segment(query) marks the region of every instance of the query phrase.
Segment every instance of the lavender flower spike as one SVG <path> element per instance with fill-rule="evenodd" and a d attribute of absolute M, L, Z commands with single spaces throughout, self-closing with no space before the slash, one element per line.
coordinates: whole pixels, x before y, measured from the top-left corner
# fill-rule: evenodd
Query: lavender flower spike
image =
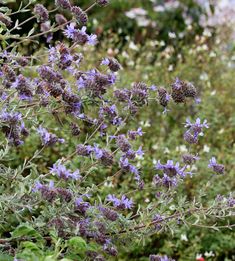
<path fill-rule="evenodd" d="M 210 162 L 208 166 L 210 168 L 215 172 L 219 174 L 223 174 L 225 169 L 224 165 L 220 164 L 218 164 L 215 157 L 212 157 L 209 162 Z"/>

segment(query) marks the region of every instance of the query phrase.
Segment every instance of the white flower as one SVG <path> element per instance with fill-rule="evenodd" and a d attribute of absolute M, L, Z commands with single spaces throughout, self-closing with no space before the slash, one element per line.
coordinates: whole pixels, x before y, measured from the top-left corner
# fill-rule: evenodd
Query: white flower
<path fill-rule="evenodd" d="M 207 81 L 209 78 L 207 73 L 203 72 L 200 76 L 200 80 Z"/>
<path fill-rule="evenodd" d="M 169 32 L 168 34 L 169 38 L 174 39 L 176 38 L 176 34 L 173 32 Z"/>
<path fill-rule="evenodd" d="M 216 57 L 216 53 L 213 51 L 211 51 L 209 55 L 209 56 L 213 58 L 214 57 Z"/>
<path fill-rule="evenodd" d="M 173 71 L 173 65 L 171 64 L 170 66 L 169 64 L 168 71 Z"/>
<path fill-rule="evenodd" d="M 145 27 L 149 25 L 150 25 L 151 21 L 148 19 L 144 17 L 137 17 L 136 19 L 138 26 Z"/>
<path fill-rule="evenodd" d="M 185 152 L 187 152 L 188 151 L 186 146 L 185 145 L 181 145 L 176 147 L 176 151 Z"/>
<path fill-rule="evenodd" d="M 164 12 L 165 11 L 165 7 L 161 5 L 157 5 L 159 6 L 155 6 L 154 9 L 155 12 Z"/>
<path fill-rule="evenodd" d="M 224 129 L 223 128 L 219 130 L 218 134 L 223 134 L 224 133 Z"/>
<path fill-rule="evenodd" d="M 206 145 L 204 145 L 203 150 L 204 152 L 208 153 L 210 151 L 210 147 Z"/>
<path fill-rule="evenodd" d="M 132 19 L 134 19 L 138 16 L 144 16 L 148 13 L 147 12 L 145 9 L 139 8 L 134 8 L 124 14 L 126 15 L 126 16 Z"/>
<path fill-rule="evenodd" d="M 202 254 L 198 253 L 196 255 L 196 259 L 198 259 L 202 257 Z"/>
<path fill-rule="evenodd" d="M 131 41 L 129 45 L 129 48 L 133 50 L 138 51 L 139 48 L 138 47 L 135 43 Z"/>
<path fill-rule="evenodd" d="M 161 41 L 160 42 L 160 46 L 165 46 L 165 42 L 163 40 Z"/>
<path fill-rule="evenodd" d="M 186 234 L 182 234 L 181 236 L 181 240 L 184 241 L 186 241 L 187 243 L 188 239 Z"/>
<path fill-rule="evenodd" d="M 216 90 L 214 90 L 210 93 L 212 97 L 213 96 L 216 94 Z"/>
<path fill-rule="evenodd" d="M 207 251 L 203 254 L 207 257 L 211 257 L 215 256 L 213 252 L 212 251 L 208 252 Z"/>
<path fill-rule="evenodd" d="M 148 199 L 147 197 L 145 200 L 146 203 L 149 203 L 150 201 L 149 197 Z"/>
<path fill-rule="evenodd" d="M 164 154 L 166 154 L 170 153 L 170 150 L 166 147 L 164 150 Z"/>
<path fill-rule="evenodd" d="M 159 148 L 158 144 L 154 144 L 152 147 L 152 149 L 157 150 Z M 156 161 L 156 163 L 157 163 L 157 162 Z"/>
<path fill-rule="evenodd" d="M 145 121 L 141 121 L 140 124 L 141 126 L 146 127 L 150 127 L 151 125 L 148 119 L 147 121 L 143 122 Z"/>

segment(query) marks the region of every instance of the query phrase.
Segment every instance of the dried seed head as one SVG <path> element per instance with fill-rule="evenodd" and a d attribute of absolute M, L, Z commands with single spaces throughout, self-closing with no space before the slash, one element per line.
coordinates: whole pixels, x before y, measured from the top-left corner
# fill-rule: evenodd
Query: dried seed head
<path fill-rule="evenodd" d="M 81 132 L 79 127 L 74 123 L 71 123 L 70 128 L 71 126 L 71 132 L 73 136 L 78 136 L 80 133 Z"/>
<path fill-rule="evenodd" d="M 58 194 L 61 198 L 62 199 L 67 202 L 71 201 L 72 197 L 72 195 L 71 191 L 67 190 L 69 189 L 57 188 L 56 190 Z"/>
<path fill-rule="evenodd" d="M 225 170 L 225 169 L 224 165 L 220 164 L 217 164 L 212 167 L 213 171 L 214 171 L 219 174 L 223 174 Z"/>
<path fill-rule="evenodd" d="M 118 217 L 118 216 L 117 212 L 108 208 L 102 207 L 100 209 L 102 213 L 105 217 L 111 221 L 116 221 Z"/>
<path fill-rule="evenodd" d="M 172 90 L 171 96 L 175 103 L 184 103 L 185 101 L 185 96 L 183 91 L 182 90 L 182 89 L 176 89 Z"/>
<path fill-rule="evenodd" d="M 71 11 L 75 16 L 79 17 L 83 12 L 83 10 L 79 7 L 77 6 L 73 6 L 71 9 Z"/>
<path fill-rule="evenodd" d="M 186 98 L 184 93 L 183 90 L 183 82 L 177 78 L 176 78 L 175 82 L 171 85 L 172 89 L 172 91 L 171 96 L 175 103 L 181 103 L 185 102 L 185 98 Z"/>
<path fill-rule="evenodd" d="M 182 154 L 182 159 L 185 164 L 190 165 L 191 165 L 196 162 L 196 161 L 200 158 L 191 154 L 184 154 L 183 156 Z"/>
<path fill-rule="evenodd" d="M 106 150 L 102 150 L 102 157 L 100 159 L 101 163 L 106 166 L 111 166 L 113 163 L 113 157 L 111 153 Z"/>
<path fill-rule="evenodd" d="M 109 0 L 96 0 L 96 2 L 99 6 L 103 7 L 109 4 Z"/>
<path fill-rule="evenodd" d="M 88 15 L 84 12 L 82 12 L 78 18 L 78 21 L 83 25 L 87 24 L 88 20 Z"/>
<path fill-rule="evenodd" d="M 4 66 L 3 64 L 2 71 L 3 73 L 7 80 L 7 81 L 12 82 L 14 82 L 16 79 L 16 75 L 12 68 L 5 64 Z"/>
<path fill-rule="evenodd" d="M 91 146 L 86 146 L 82 144 L 78 144 L 80 145 L 77 145 L 76 150 L 77 154 L 83 156 L 88 156 L 90 155 L 92 151 Z"/>
<path fill-rule="evenodd" d="M 58 25 L 62 25 L 66 23 L 67 23 L 67 19 L 62 15 L 60 14 L 56 14 L 55 17 L 55 19 Z"/>
<path fill-rule="evenodd" d="M 116 142 L 118 147 L 119 147 L 121 151 L 126 152 L 130 150 L 131 148 L 131 146 L 128 140 L 125 136 L 126 135 L 118 135 L 116 138 Z"/>
<path fill-rule="evenodd" d="M 20 57 L 20 59 L 19 57 L 17 61 L 19 65 L 23 66 L 23 67 L 28 65 L 29 61 L 26 57 Z"/>
<path fill-rule="evenodd" d="M 7 16 L 0 12 L 0 22 L 1 22 L 7 26 L 7 27 L 11 26 L 12 22 L 12 19 L 11 21 L 10 17 Z"/>
<path fill-rule="evenodd" d="M 166 107 L 167 107 L 169 100 L 169 96 L 165 88 L 161 87 L 158 89 L 159 102 L 161 106 Z"/>
<path fill-rule="evenodd" d="M 184 83 L 183 82 L 183 87 L 182 87 L 184 95 L 186 96 L 184 97 L 190 97 L 195 98 L 197 94 L 197 91 L 195 87 L 192 83 L 188 82 Z"/>
<path fill-rule="evenodd" d="M 198 142 L 198 136 L 197 135 L 193 135 L 190 131 L 186 131 L 184 134 L 184 140 L 189 143 L 192 144 L 194 144 Z"/>
<path fill-rule="evenodd" d="M 88 21 L 88 17 L 86 13 L 84 12 L 83 11 L 80 7 L 76 6 L 73 6 L 71 9 L 71 11 L 76 17 L 79 22 L 83 25 L 85 25 Z"/>
<path fill-rule="evenodd" d="M 69 0 L 56 0 L 56 5 L 57 5 L 62 8 L 65 9 L 66 9 L 70 10 L 71 8 L 71 4 Z"/>
<path fill-rule="evenodd" d="M 63 92 L 62 88 L 57 85 L 56 86 L 52 85 L 51 86 L 50 95 L 51 95 L 56 98 L 56 97 L 60 96 Z"/>
<path fill-rule="evenodd" d="M 41 4 L 36 4 L 34 8 L 34 12 L 37 18 L 38 22 L 44 22 L 48 21 L 49 17 L 49 14 L 46 8 Z"/>
<path fill-rule="evenodd" d="M 109 64 L 108 65 L 111 71 L 116 72 L 120 70 L 121 68 L 121 66 L 119 62 L 114 58 L 109 58 Z"/>

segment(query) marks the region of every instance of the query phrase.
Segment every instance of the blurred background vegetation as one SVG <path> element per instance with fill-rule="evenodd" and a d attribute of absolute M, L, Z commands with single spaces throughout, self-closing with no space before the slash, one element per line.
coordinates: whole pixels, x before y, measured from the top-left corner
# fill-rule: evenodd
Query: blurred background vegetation
<path fill-rule="evenodd" d="M 208 159 L 215 155 L 226 167 L 226 175 L 214 177 L 207 168 L 207 162 L 202 160 L 195 168 L 196 174 L 181 185 L 178 192 L 190 199 L 201 195 L 201 191 L 207 191 L 205 202 L 212 200 L 219 194 L 227 194 L 234 190 L 235 164 L 234 158 L 235 152 L 235 79 L 234 75 L 235 61 L 235 43 L 230 37 L 231 31 L 229 26 L 223 29 L 205 24 L 208 17 L 208 10 L 196 1 L 190 0 L 173 1 L 143 0 L 130 1 L 122 0 L 113 0 L 107 8 L 94 8 L 89 17 L 88 30 L 97 33 L 99 40 L 98 47 L 87 49 L 85 55 L 90 64 L 86 66 L 90 68 L 104 56 L 114 56 L 122 63 L 123 67 L 118 80 L 118 87 L 129 87 L 133 81 L 143 81 L 147 83 L 168 88 L 175 77 L 193 82 L 199 91 L 201 103 L 172 106 L 167 114 L 162 114 L 163 109 L 154 102 L 138 114 L 136 121 L 127 125 L 131 129 L 139 124 L 147 134 L 141 140 L 145 153 L 144 159 L 140 159 L 145 167 L 144 178 L 146 184 L 151 182 L 154 172 L 152 168 L 154 160 L 160 159 L 164 162 L 168 159 L 180 160 L 180 154 L 185 153 L 186 147 L 182 137 L 183 133 L 183 124 L 189 115 L 194 119 L 198 117 L 208 120 L 210 127 L 195 150 L 201 158 Z M 177 226 L 174 234 L 166 233 L 156 234 L 143 241 L 137 241 L 132 245 L 123 246 L 117 260 L 148 260 L 149 254 L 157 253 L 166 254 L 180 261 L 196 260 L 197 254 L 202 254 L 206 260 L 235 260 L 235 231 L 224 230 L 216 231 L 195 227 Z M 14 149 L 9 156 L 10 164 L 15 167 L 23 162 L 25 158 L 30 157 L 39 145 L 39 139 L 31 136 L 23 147 L 18 149 L 16 154 Z M 121 191 L 132 190 L 132 176 L 120 176 L 114 184 L 108 184 L 105 188 L 105 194 L 112 191 L 112 186 Z M 45 152 L 42 158 L 37 160 L 42 172 L 64 154 L 63 147 L 56 153 Z M 37 45 L 27 43 L 23 46 L 25 54 L 39 52 Z M 141 193 L 141 197 L 145 198 L 146 202 L 155 196 L 153 192 L 146 189 Z M 73 2 L 83 8 L 88 7 L 90 2 L 86 0 L 79 0 Z M 96 177 L 90 177 L 91 182 L 94 178 L 97 183 L 102 180 L 106 172 L 100 172 Z M 9 1 L 8 6 L 16 10 L 21 1 Z M 52 10 L 53 1 L 38 1 Z M 25 13 L 17 17 L 20 21 L 28 18 L 31 14 Z M 62 33 L 54 36 L 53 41 L 64 40 Z M 70 140 L 71 152 L 78 140 Z M 211 16 L 216 7 L 208 5 Z M 32 23 L 26 25 L 25 32 L 30 31 Z M 134 200 L 138 201 L 139 194 L 133 195 Z M 58 124 L 55 119 L 51 119 L 51 124 Z M 41 44 L 42 49 L 46 40 L 42 39 Z M 62 129 L 65 137 L 68 130 Z M 69 18 L 70 13 L 62 13 Z"/>

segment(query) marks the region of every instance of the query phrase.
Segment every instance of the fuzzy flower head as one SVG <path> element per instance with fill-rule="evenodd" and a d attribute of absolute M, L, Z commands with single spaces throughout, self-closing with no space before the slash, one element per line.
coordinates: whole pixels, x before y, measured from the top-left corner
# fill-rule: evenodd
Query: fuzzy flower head
<path fill-rule="evenodd" d="M 224 165 L 220 164 L 218 164 L 215 157 L 212 157 L 209 162 L 209 163 L 208 167 L 210 168 L 215 172 L 219 174 L 223 174 L 225 169 Z"/>

